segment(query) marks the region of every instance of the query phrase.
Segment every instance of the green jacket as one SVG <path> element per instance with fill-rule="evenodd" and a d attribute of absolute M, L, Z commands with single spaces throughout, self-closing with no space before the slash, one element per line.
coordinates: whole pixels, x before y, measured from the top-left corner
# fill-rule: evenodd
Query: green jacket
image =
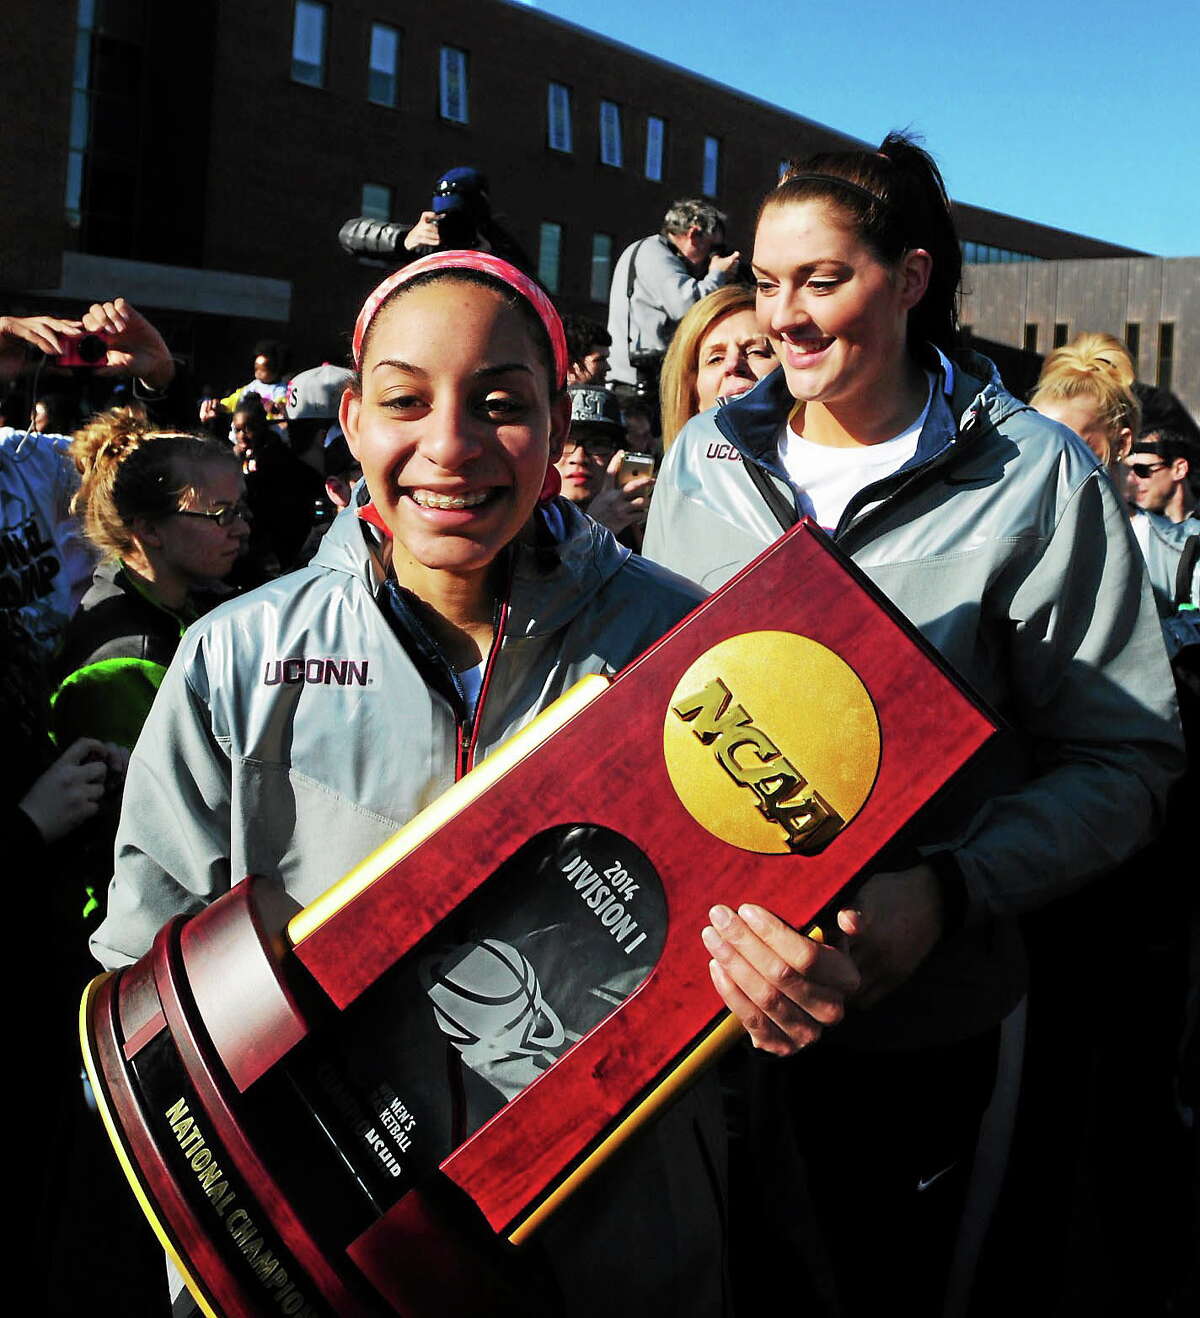
<path fill-rule="evenodd" d="M 179 615 L 155 601 L 117 560 L 106 560 L 96 568 L 92 583 L 68 627 L 56 668 L 58 685 L 52 700 L 52 729 L 58 745 L 64 748 L 79 736 L 90 736 L 132 748 L 187 624 L 198 615 L 191 605 Z"/>

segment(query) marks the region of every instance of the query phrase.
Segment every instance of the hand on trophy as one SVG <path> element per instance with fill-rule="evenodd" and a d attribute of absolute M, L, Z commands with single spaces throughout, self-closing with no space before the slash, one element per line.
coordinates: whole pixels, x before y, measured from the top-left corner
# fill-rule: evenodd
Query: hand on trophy
<path fill-rule="evenodd" d="M 852 958 L 844 951 L 806 937 L 757 905 L 745 904 L 736 913 L 726 906 L 714 906 L 708 915 L 713 923 L 702 931 L 702 939 L 712 958 L 709 969 L 716 989 L 732 1012 L 741 1020 L 756 1048 L 781 1056 L 792 1055 L 819 1037 L 824 1028 L 842 1020 L 846 999 L 858 990 L 861 978 Z"/>
<path fill-rule="evenodd" d="M 940 888 L 933 870 L 925 864 L 904 871 L 878 874 L 866 881 L 855 896 L 854 905 L 840 910 L 837 918 L 842 937 L 838 945 L 849 954 L 863 979 L 855 998 L 855 1006 L 869 1009 L 906 981 L 923 961 L 941 936 L 943 919 Z"/>

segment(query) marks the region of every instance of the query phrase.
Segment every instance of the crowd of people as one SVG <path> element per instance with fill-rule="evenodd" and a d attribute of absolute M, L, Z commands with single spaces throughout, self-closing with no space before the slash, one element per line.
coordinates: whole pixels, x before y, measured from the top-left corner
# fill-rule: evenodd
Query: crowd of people
<path fill-rule="evenodd" d="M 11 382 L 93 334 L 124 392 L 73 425 L 49 396 L 0 430 L 6 709 L 16 737 L 3 801 L 21 864 L 52 877 L 43 896 L 67 999 L 80 989 L 84 939 L 105 967 L 136 961 L 171 915 L 198 910 L 247 873 L 274 873 L 299 902 L 311 901 L 580 677 L 625 665 L 804 516 L 813 519 L 1002 721 L 1001 734 L 888 847 L 818 941 L 755 905 L 715 905 L 694 946 L 748 1043 L 572 1201 L 544 1234 L 535 1308 L 576 1316 L 613 1311 L 602 1276 L 624 1259 L 623 1314 L 729 1314 L 789 1294 L 802 1311 L 822 1315 L 1140 1312 L 1182 1314 L 1198 1294 L 1187 1234 L 1195 1228 L 1197 905 L 1190 884 L 1200 586 L 1197 435 L 1145 408 L 1127 349 L 1109 334 L 1087 333 L 1050 355 L 1029 401 L 1011 395 L 992 363 L 964 345 L 957 320 L 962 253 L 936 164 L 911 138 L 893 133 L 874 151 L 827 153 L 793 163 L 759 204 L 750 253 L 726 248 L 726 216 L 706 201 L 682 200 L 616 263 L 608 325 L 559 314 L 514 247 L 494 251 L 486 182 L 476 170 L 450 170 L 357 320 L 350 365 L 320 364 L 290 376 L 283 344 L 257 344 L 249 383 L 178 409 L 176 362 L 150 320 L 122 299 L 93 305 L 78 319 L 0 317 L 0 376 Z M 367 654 L 386 704 L 350 686 L 321 692 L 261 681 L 277 656 Z M 1111 1160 L 1137 1145 L 1149 1150 L 1153 1196 L 1138 1194 Z M 64 1104 L 79 1100 L 74 1063 L 59 1076 Z"/>

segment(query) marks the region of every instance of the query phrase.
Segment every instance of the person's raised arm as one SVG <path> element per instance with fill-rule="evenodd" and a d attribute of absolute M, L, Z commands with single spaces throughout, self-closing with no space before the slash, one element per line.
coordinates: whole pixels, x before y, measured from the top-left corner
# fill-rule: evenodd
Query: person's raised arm
<path fill-rule="evenodd" d="M 106 374 L 129 374 L 155 393 L 165 392 L 175 375 L 175 364 L 165 343 L 158 331 L 136 308 L 121 296 L 112 301 L 92 304 L 81 321 L 85 332 L 105 334 L 108 348 L 105 366 L 99 370 Z"/>
<path fill-rule="evenodd" d="M 28 364 L 27 349 L 31 347 L 49 356 L 59 356 L 71 339 L 78 338 L 84 331 L 80 321 L 48 316 L 14 317 L 0 315 L 0 378 L 13 378 L 22 373 Z"/>

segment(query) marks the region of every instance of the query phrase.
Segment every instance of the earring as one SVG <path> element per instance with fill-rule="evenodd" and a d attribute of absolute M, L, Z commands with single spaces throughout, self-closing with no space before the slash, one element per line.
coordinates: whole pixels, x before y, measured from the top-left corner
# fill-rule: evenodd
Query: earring
<path fill-rule="evenodd" d="M 561 475 L 556 466 L 551 463 L 548 466 L 545 478 L 539 495 L 538 502 L 541 506 L 547 504 L 551 501 L 560 493 L 562 486 Z"/>

